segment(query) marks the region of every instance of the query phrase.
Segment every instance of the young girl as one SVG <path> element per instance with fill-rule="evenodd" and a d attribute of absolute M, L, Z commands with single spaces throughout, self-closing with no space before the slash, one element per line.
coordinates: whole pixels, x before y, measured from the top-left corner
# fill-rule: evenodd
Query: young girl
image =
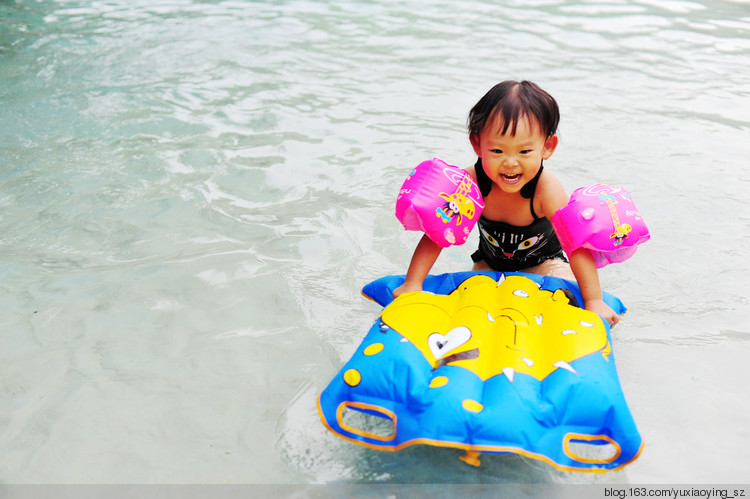
<path fill-rule="evenodd" d="M 596 267 L 589 250 L 581 248 L 573 252 L 568 263 L 550 221 L 555 212 L 566 205 L 569 199 L 559 180 L 542 165 L 552 155 L 558 143 L 556 132 L 559 119 L 559 109 L 553 97 L 532 82 L 505 81 L 492 88 L 470 111 L 468 121 L 470 141 L 478 157 L 476 164 L 466 169 L 478 184 L 486 205 L 478 223 L 480 234 L 479 248 L 472 256 L 475 270 L 520 271 L 578 280 L 586 309 L 598 313 L 613 326 L 620 317 L 603 301 Z M 417 246 L 408 269 L 405 282 L 393 292 L 394 298 L 404 292 L 421 291 L 423 282 L 443 248 L 424 235 Z"/>

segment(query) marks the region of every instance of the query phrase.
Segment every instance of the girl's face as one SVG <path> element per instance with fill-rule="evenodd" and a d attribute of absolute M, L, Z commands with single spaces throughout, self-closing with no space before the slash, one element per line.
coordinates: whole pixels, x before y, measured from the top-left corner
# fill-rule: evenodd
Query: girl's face
<path fill-rule="evenodd" d="M 555 150 L 558 141 L 557 136 L 545 137 L 536 121 L 525 116 L 518 120 L 515 135 L 511 135 L 512 126 L 507 129 L 504 135 L 500 133 L 504 121 L 498 117 L 491 123 L 486 124 L 480 135 L 471 137 L 471 141 L 475 152 L 482 159 L 482 163 L 485 173 L 505 193 L 516 193 L 537 174 L 543 160 L 549 158 Z"/>

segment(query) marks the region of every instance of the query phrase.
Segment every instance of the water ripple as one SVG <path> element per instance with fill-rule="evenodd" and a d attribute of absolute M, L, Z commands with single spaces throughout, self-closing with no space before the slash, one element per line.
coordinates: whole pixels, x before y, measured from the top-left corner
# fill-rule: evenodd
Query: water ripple
<path fill-rule="evenodd" d="M 477 475 L 455 466 L 449 453 L 414 450 L 393 458 L 331 443 L 316 418 L 314 395 L 351 353 L 378 310 L 358 297 L 361 285 L 385 273 L 403 273 L 418 234 L 404 232 L 392 216 L 394 193 L 411 167 L 435 155 L 465 167 L 473 158 L 464 127 L 467 110 L 490 85 L 507 78 L 535 79 L 554 94 L 562 107 L 561 145 L 550 164 L 569 188 L 588 180 L 628 184 L 654 234 L 630 265 L 602 271 L 602 283 L 617 290 L 631 307 L 617 353 L 626 362 L 622 377 L 639 396 L 640 420 L 654 435 L 689 430 L 659 418 L 662 402 L 641 379 L 661 379 L 668 393 L 680 394 L 683 386 L 665 375 L 681 356 L 695 361 L 708 348 L 719 358 L 747 339 L 743 269 L 750 254 L 735 219 L 746 209 L 747 132 L 750 128 L 750 10 L 746 2 L 662 0 L 572 2 L 567 0 L 434 2 L 337 0 L 285 2 L 169 0 L 0 2 L 0 216 L 1 379 L 16 380 L 0 388 L 0 396 L 14 410 L 0 417 L 0 447 L 9 449 L 0 482 L 270 481 L 435 480 L 435 471 L 453 481 L 571 481 L 515 458 L 490 460 L 489 472 Z M 713 463 L 674 465 L 645 456 L 629 470 L 629 480 L 648 481 L 652 471 L 664 481 L 716 481 Z M 469 247 L 448 250 L 436 270 L 465 270 Z M 715 455 L 694 431 L 691 455 Z M 643 347 L 668 354 L 660 362 L 640 363 Z M 73 444 L 81 454 L 68 463 L 58 457 Z M 742 426 L 739 412 L 724 423 L 725 428 Z M 722 465 L 728 483 L 733 464 Z"/>

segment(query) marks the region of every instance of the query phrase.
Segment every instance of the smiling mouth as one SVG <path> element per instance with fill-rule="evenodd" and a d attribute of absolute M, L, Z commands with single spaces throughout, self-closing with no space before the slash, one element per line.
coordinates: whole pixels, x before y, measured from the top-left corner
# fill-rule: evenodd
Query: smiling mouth
<path fill-rule="evenodd" d="M 504 182 L 511 184 L 517 183 L 517 182 L 521 180 L 522 174 L 517 174 L 511 175 L 501 174 L 500 176 Z"/>

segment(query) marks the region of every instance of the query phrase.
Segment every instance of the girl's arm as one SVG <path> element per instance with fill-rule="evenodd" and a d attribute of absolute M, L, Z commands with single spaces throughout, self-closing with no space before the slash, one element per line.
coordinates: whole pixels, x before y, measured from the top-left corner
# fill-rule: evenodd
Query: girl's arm
<path fill-rule="evenodd" d="M 422 291 L 423 282 L 442 251 L 442 247 L 433 242 L 427 235 L 423 235 L 414 252 L 407 272 L 405 282 L 393 291 L 393 297 L 396 298 L 401 294 L 407 292 Z M 475 169 L 473 165 L 466 168 L 465 169 L 476 183 L 477 180 Z"/>
<path fill-rule="evenodd" d="M 394 299 L 404 292 L 421 291 L 423 282 L 442 250 L 440 246 L 434 243 L 427 235 L 423 235 L 414 252 L 407 272 L 405 282 L 393 291 Z"/>
<path fill-rule="evenodd" d="M 614 325 L 620 321 L 620 317 L 604 302 L 598 276 L 598 272 L 591 254 L 588 249 L 583 248 L 579 248 L 570 255 L 570 265 L 578 283 L 584 300 L 585 309 L 596 313 L 603 317 L 609 324 Z"/>
<path fill-rule="evenodd" d="M 579 248 L 570 255 L 570 266 L 582 293 L 585 309 L 597 313 L 613 326 L 621 319 L 603 300 L 597 269 L 592 256 L 586 248 Z M 539 189 L 541 197 L 543 215 L 551 220 L 554 213 L 566 205 L 569 199 L 558 179 L 550 172 L 544 170 L 540 181 Z"/>

